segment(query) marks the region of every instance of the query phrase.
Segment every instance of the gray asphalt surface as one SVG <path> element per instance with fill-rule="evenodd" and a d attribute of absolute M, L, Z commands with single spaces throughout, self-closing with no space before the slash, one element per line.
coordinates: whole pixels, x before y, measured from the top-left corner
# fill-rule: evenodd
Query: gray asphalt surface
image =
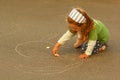
<path fill-rule="evenodd" d="M 120 50 L 119 46 L 120 42 L 120 35 L 119 37 L 120 31 L 119 27 L 120 25 L 119 19 L 120 15 L 120 1 L 118 0 L 97 0 L 99 1 L 93 0 L 82 0 L 84 1 L 78 0 L 8 0 L 0 0 L 0 80 L 120 80 L 120 68 L 119 70 L 120 64 Z M 85 9 L 88 13 L 88 14 L 94 18 L 98 19 L 105 23 L 110 31 L 111 35 L 110 41 L 109 42 L 109 46 L 108 50 L 100 54 L 93 55 L 93 56 L 87 59 L 83 60 L 82 61 L 79 57 L 79 50 L 74 49 L 73 47 L 74 41 L 75 43 L 75 38 L 74 38 L 68 42 L 63 46 L 60 49 L 60 54 L 61 56 L 57 58 L 53 56 L 52 57 L 51 51 L 54 45 L 59 38 L 66 32 L 67 28 L 67 24 L 65 20 L 65 19 L 72 7 L 81 7 Z M 51 47 L 49 49 L 45 48 L 47 47 Z"/>

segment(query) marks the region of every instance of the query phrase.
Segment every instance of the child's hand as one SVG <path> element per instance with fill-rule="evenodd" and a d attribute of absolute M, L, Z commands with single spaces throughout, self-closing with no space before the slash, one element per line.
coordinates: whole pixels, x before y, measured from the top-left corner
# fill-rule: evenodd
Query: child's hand
<path fill-rule="evenodd" d="M 55 57 L 59 57 L 58 50 L 61 45 L 60 43 L 56 43 L 52 51 L 52 52 Z"/>
<path fill-rule="evenodd" d="M 55 57 L 59 57 L 58 50 L 57 48 L 53 48 L 52 52 Z"/>
<path fill-rule="evenodd" d="M 87 55 L 84 53 L 79 56 L 81 59 L 85 59 L 89 57 L 89 55 Z"/>

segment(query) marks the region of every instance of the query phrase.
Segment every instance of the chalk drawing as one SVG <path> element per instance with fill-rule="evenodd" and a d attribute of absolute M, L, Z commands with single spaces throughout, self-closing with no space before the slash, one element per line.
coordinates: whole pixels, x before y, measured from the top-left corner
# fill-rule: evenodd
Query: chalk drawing
<path fill-rule="evenodd" d="M 63 73 L 70 70 L 71 69 L 78 67 L 83 64 L 83 60 L 80 61 L 78 62 L 79 61 L 67 64 L 62 64 L 61 66 L 55 65 L 57 64 L 51 65 L 51 64 L 40 66 L 29 66 L 31 65 L 28 66 L 21 64 L 16 65 L 15 67 L 16 69 L 25 73 L 40 73 L 44 75 L 56 74 L 57 73 L 58 74 Z M 17 44 L 15 48 L 16 53 L 25 58 L 31 58 L 32 59 L 30 55 L 25 55 L 25 54 L 21 52 L 19 48 L 29 44 L 35 44 L 35 43 L 43 45 L 45 44 L 49 44 L 49 46 L 54 45 L 51 41 L 50 43 L 51 40 L 56 38 L 58 36 L 54 34 L 50 34 L 46 36 L 45 37 L 40 39 L 40 41 L 29 41 Z M 48 59 L 49 60 L 49 58 L 53 57 L 53 56 L 48 55 L 44 56 L 46 57 L 42 56 L 42 59 L 48 58 Z M 43 64 L 46 62 L 44 61 L 45 62 L 41 61 L 36 64 Z M 63 47 L 66 48 L 71 48 L 69 46 L 67 47 Z M 45 53 L 44 51 L 46 50 L 44 50 L 40 52 Z M 54 61 L 49 61 L 50 64 L 51 63 Z M 64 58 L 64 56 L 62 60 L 66 60 Z M 57 58 L 56 59 L 57 61 Z"/>
<path fill-rule="evenodd" d="M 56 74 L 60 74 L 68 71 L 72 69 L 74 69 L 81 66 L 82 65 L 83 65 L 84 60 L 80 60 L 82 61 L 78 62 L 64 66 L 63 67 L 57 66 L 51 66 L 37 67 L 27 67 L 23 65 L 15 66 L 13 67 L 20 71 L 24 72 L 25 73 L 34 73 L 32 74 L 37 73 L 41 73 L 43 75 L 47 75 Z"/>
<path fill-rule="evenodd" d="M 34 43 L 42 44 L 43 43 L 49 44 L 47 46 L 49 45 L 50 47 L 56 45 L 52 42 L 49 41 L 51 41 L 56 38 L 57 38 L 57 33 L 56 35 L 54 34 L 50 34 L 48 35 L 47 35 L 39 40 L 40 41 L 30 41 L 19 43 L 16 45 L 15 50 L 20 56 L 27 57 L 31 57 L 29 56 L 28 56 L 20 52 L 19 47 L 29 44 Z M 68 46 L 61 46 L 64 48 L 70 48 L 69 44 Z M 53 35 L 54 35 L 54 36 L 53 37 Z M 51 38 L 51 36 L 52 36 L 52 37 Z"/>

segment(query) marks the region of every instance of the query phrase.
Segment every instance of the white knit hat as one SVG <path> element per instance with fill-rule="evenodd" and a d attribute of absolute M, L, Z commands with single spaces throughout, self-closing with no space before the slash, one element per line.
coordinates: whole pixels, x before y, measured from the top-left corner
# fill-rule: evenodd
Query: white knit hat
<path fill-rule="evenodd" d="M 86 19 L 79 11 L 76 10 L 78 9 L 73 8 L 69 15 L 70 19 L 71 18 L 76 22 L 80 23 L 84 23 Z"/>

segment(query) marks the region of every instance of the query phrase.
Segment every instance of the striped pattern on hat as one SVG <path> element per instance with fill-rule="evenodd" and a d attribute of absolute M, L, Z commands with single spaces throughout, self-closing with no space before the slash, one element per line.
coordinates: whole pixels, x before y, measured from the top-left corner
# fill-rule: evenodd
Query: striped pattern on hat
<path fill-rule="evenodd" d="M 73 8 L 69 15 L 70 19 L 71 18 L 76 22 L 80 23 L 84 23 L 86 19 L 81 13 L 74 8 L 74 10 Z"/>

